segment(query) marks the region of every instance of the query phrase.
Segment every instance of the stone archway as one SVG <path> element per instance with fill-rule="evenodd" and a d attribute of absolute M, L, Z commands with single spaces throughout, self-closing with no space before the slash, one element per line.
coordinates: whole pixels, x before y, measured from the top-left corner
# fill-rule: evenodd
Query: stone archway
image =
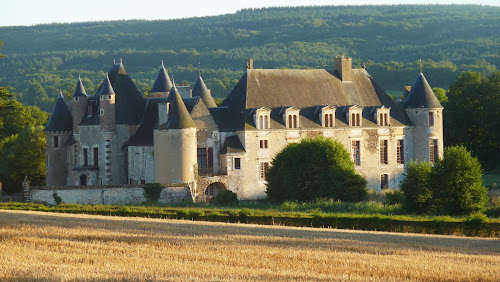
<path fill-rule="evenodd" d="M 196 202 L 205 202 L 214 198 L 219 191 L 224 190 L 228 190 L 228 184 L 227 175 L 216 175 L 218 176 L 203 177 L 199 177 L 196 181 L 196 188 L 193 194 L 193 200 Z M 206 195 L 205 192 L 211 194 L 209 187 L 212 187 L 213 191 L 213 195 Z M 210 185 L 215 184 L 212 186 Z"/>
<path fill-rule="evenodd" d="M 205 199 L 208 202 L 214 201 L 213 200 L 217 195 L 220 191 L 227 190 L 227 188 L 223 183 L 217 182 L 213 182 L 215 183 L 211 183 L 204 191 Z"/>

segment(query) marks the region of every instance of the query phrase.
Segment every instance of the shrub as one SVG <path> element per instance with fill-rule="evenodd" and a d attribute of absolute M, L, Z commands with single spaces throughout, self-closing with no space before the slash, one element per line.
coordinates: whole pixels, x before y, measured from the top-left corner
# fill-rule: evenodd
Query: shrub
<path fill-rule="evenodd" d="M 488 202 L 488 192 L 483 183 L 481 166 L 477 158 L 473 157 L 464 146 L 453 146 L 446 149 L 443 156 L 443 159 L 438 161 L 432 171 L 430 178 L 432 185 L 429 186 L 432 190 L 433 197 L 432 202 L 433 209 L 436 213 L 455 215 L 467 214 L 484 211 L 485 207 Z"/>
<path fill-rule="evenodd" d="M 163 188 L 162 184 L 156 183 L 148 183 L 144 184 L 143 189 L 144 196 L 147 200 L 147 203 L 151 203 L 152 204 L 157 203 L 160 197 L 161 192 Z"/>
<path fill-rule="evenodd" d="M 340 142 L 328 138 L 320 137 L 313 139 L 305 139 L 298 143 L 292 143 L 288 145 L 279 153 L 274 158 L 272 167 L 269 170 L 266 178 L 268 182 L 266 192 L 269 198 L 276 201 L 281 202 L 288 200 L 295 201 L 309 201 L 320 198 L 332 198 L 336 200 L 347 201 L 359 201 L 364 199 L 367 193 L 366 186 L 366 180 L 355 172 L 354 165 L 351 160 L 349 153 Z"/>
<path fill-rule="evenodd" d="M 430 188 L 429 180 L 432 167 L 431 163 L 427 162 L 421 162 L 411 161 L 406 169 L 405 177 L 400 186 L 401 191 L 404 196 L 403 202 L 402 202 L 404 209 L 410 212 L 421 213 L 429 212 L 430 202 L 432 195 L 432 191 Z"/>
<path fill-rule="evenodd" d="M 216 204 L 223 205 L 233 205 L 238 204 L 238 200 L 237 196 L 238 195 L 233 192 L 228 190 L 221 190 L 223 191 L 219 191 L 214 200 Z"/>
<path fill-rule="evenodd" d="M 405 201 L 405 195 L 399 190 L 395 190 L 393 191 L 385 192 L 386 204 L 390 205 L 401 204 Z"/>
<path fill-rule="evenodd" d="M 62 198 L 59 196 L 58 196 L 57 192 L 53 192 L 53 195 L 52 195 L 56 204 L 56 205 L 60 205 L 62 202 Z"/>

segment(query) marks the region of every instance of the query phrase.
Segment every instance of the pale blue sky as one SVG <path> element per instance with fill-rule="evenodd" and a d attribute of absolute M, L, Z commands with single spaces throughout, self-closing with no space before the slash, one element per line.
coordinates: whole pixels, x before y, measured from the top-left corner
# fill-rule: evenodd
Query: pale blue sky
<path fill-rule="evenodd" d="M 366 0 L 338 0 L 334 1 L 318 0 L 239 0 L 182 0 L 178 1 L 160 0 L 79 0 L 2 0 L 0 4 L 0 26 L 25 25 L 32 25 L 46 23 L 58 23 L 130 19 L 169 19 L 215 15 L 233 13 L 240 9 L 276 6 L 332 5 L 359 5 L 370 4 L 374 5 L 391 4 L 476 4 L 500 6 L 500 0 Z"/>

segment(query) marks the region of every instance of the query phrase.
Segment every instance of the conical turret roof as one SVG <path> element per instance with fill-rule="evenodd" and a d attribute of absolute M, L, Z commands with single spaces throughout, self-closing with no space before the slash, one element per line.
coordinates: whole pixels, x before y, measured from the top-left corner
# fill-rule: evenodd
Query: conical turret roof
<path fill-rule="evenodd" d="M 199 96 L 208 108 L 209 107 L 217 107 L 217 106 L 214 100 L 204 82 L 201 76 L 199 76 L 193 87 L 192 92 L 192 96 L 194 97 Z"/>
<path fill-rule="evenodd" d="M 72 131 L 73 122 L 72 121 L 72 116 L 64 99 L 64 98 L 61 92 L 56 100 L 56 103 L 50 117 L 48 122 L 45 128 L 45 131 Z"/>
<path fill-rule="evenodd" d="M 405 108 L 442 108 L 442 105 L 440 104 L 433 91 L 422 72 L 419 72 L 415 81 L 409 93 L 404 101 Z"/>
<path fill-rule="evenodd" d="M 98 95 L 115 95 L 115 93 L 112 86 L 108 76 L 106 76 L 106 78 L 103 82 L 101 88 L 101 89 Z"/>
<path fill-rule="evenodd" d="M 172 86 L 172 82 L 168 76 L 168 73 L 164 66 L 162 61 L 162 65 L 157 74 L 157 76 L 154 83 L 152 89 L 151 87 L 150 93 L 160 92 L 161 93 L 167 93 L 171 90 Z"/>
<path fill-rule="evenodd" d="M 166 129 L 179 129 L 196 127 L 181 97 L 177 90 L 174 84 L 170 92 L 167 100 L 170 104 L 170 109 L 168 119 L 168 121 L 165 126 Z"/>
<path fill-rule="evenodd" d="M 73 95 L 73 97 L 78 97 L 80 96 L 87 97 L 87 94 L 84 87 L 82 82 L 80 78 L 79 78 L 74 92 Z"/>

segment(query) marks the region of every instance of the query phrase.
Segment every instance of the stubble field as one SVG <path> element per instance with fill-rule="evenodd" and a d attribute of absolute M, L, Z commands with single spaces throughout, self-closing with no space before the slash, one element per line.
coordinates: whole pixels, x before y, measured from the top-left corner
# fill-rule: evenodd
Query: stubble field
<path fill-rule="evenodd" d="M 198 222 L 189 221 L 57 214 L 34 212 L 0 210 L 0 280 L 103 280 L 107 279 L 136 280 L 353 280 L 391 281 L 410 280 L 456 281 L 460 280 L 481 281 L 500 281 L 500 240 L 492 238 L 475 238 L 321 229 Z"/>

